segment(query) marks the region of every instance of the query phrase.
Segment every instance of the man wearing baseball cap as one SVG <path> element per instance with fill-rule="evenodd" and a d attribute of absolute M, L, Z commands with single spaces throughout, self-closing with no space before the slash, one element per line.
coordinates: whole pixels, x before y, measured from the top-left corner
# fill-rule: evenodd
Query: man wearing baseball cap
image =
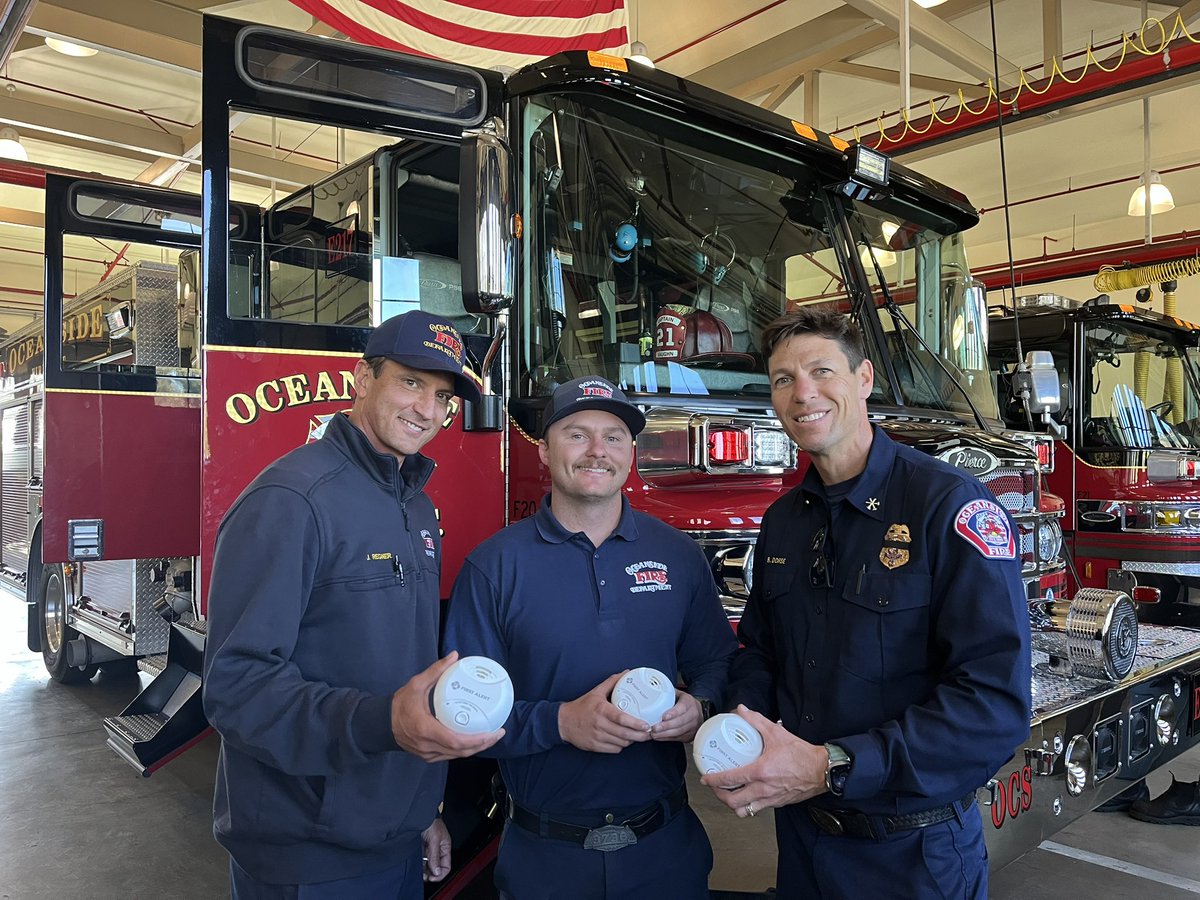
<path fill-rule="evenodd" d="M 544 411 L 540 454 L 553 486 L 537 512 L 484 542 L 468 557 L 452 592 L 443 647 L 467 655 L 485 655 L 503 664 L 513 680 L 516 701 L 502 740 L 483 754 L 498 757 L 510 801 L 494 879 L 503 899 L 571 898 L 578 900 L 656 896 L 705 900 L 713 853 L 702 825 L 686 804 L 684 746 L 724 691 L 727 667 L 736 645 L 703 553 L 691 539 L 651 516 L 631 509 L 623 493 L 633 465 L 634 441 L 646 419 L 616 386 L 602 377 L 588 375 L 557 387 Z M 660 723 L 652 726 L 610 703 L 611 691 L 626 670 L 649 666 L 686 685 Z"/>
<path fill-rule="evenodd" d="M 449 871 L 450 838 L 437 815 L 445 778 L 444 760 L 471 755 L 494 744 L 503 731 L 481 736 L 460 736 L 441 725 L 430 712 L 429 692 L 456 655 L 438 660 L 440 537 L 433 506 L 423 489 L 435 466 L 420 451 L 440 430 L 454 395 L 477 401 L 481 393 L 464 367 L 462 338 L 449 321 L 415 310 L 387 320 L 373 332 L 354 371 L 356 394 L 350 412 L 332 416 L 321 439 L 292 451 L 266 468 L 231 506 L 219 530 L 213 566 L 204 675 L 204 708 L 222 739 L 214 806 L 216 839 L 229 851 L 233 899 L 423 897 L 422 880 L 441 880 Z"/>

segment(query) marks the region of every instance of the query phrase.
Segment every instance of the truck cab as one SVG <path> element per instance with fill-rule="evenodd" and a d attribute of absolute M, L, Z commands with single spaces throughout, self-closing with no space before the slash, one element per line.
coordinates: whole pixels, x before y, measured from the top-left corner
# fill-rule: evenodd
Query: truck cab
<path fill-rule="evenodd" d="M 1065 534 L 1082 586 L 1113 587 L 1136 597 L 1160 602 L 1139 604 L 1139 613 L 1145 622 L 1200 623 L 1200 608 L 1188 602 L 1189 589 L 1200 585 L 1200 461 L 1200 335 L 1193 324 L 1143 307 L 1110 302 L 1105 294 L 1083 303 L 1049 293 L 1018 298 L 1016 309 L 992 310 L 990 355 L 1007 425 L 1018 430 L 1030 428 L 1023 401 L 1012 391 L 1012 369 L 1019 341 L 1023 351 L 1049 353 L 1060 376 L 1062 401 L 1047 431 L 1055 436 L 1054 470 L 1048 477 L 1050 489 L 1066 499 Z"/>

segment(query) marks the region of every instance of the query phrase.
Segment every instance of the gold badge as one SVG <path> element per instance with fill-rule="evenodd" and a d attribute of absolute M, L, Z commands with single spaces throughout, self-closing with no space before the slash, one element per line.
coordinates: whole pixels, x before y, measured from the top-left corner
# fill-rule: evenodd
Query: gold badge
<path fill-rule="evenodd" d="M 909 527 L 903 524 L 893 524 L 888 529 L 885 535 L 883 545 L 879 555 L 880 561 L 889 569 L 894 569 L 906 565 L 910 558 L 909 550 L 905 545 L 912 543 Z"/>

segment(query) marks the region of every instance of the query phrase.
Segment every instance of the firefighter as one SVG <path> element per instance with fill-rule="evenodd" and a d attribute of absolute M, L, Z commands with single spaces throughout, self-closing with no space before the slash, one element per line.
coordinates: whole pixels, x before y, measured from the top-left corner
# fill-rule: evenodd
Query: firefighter
<path fill-rule="evenodd" d="M 539 453 L 553 486 L 534 516 L 516 523 L 482 544 L 468 557 L 452 592 L 443 646 L 464 654 L 489 656 L 504 665 L 513 679 L 516 702 L 503 739 L 485 755 L 497 756 L 508 794 L 507 817 L 494 879 L 502 897 L 518 900 L 653 897 L 705 900 L 713 853 L 702 825 L 686 803 L 684 747 L 722 693 L 735 643 L 702 551 L 691 539 L 649 515 L 633 511 L 621 492 L 631 471 L 634 438 L 646 423 L 642 414 L 613 384 L 600 377 L 584 377 L 557 387 L 545 411 Z M 688 689 L 675 691 L 673 706 L 653 728 L 610 703 L 610 693 L 624 671 L 645 665 L 682 680 Z"/>
<path fill-rule="evenodd" d="M 774 808 L 778 850 L 777 890 L 779 898 L 929 897 L 986 898 L 987 855 L 974 794 L 1028 736 L 1030 719 L 1030 636 L 1015 527 L 979 481 L 914 449 L 898 444 L 868 420 L 866 402 L 873 388 L 873 371 L 853 322 L 831 312 L 800 309 L 773 321 L 762 337 L 775 410 L 788 434 L 813 462 L 801 483 L 769 508 L 755 549 L 752 591 L 738 634 L 743 644 L 733 662 L 729 692 L 741 714 L 764 736 L 764 753 L 752 764 L 701 779 L 742 818 Z"/>
<path fill-rule="evenodd" d="M 430 712 L 430 693 L 438 677 L 457 657 L 438 658 L 440 540 L 435 510 L 423 490 L 435 465 L 419 451 L 440 431 L 453 395 L 477 401 L 481 394 L 463 368 L 462 339 L 450 322 L 415 310 L 386 321 L 373 332 L 354 371 L 356 394 L 350 413 L 333 415 L 320 440 L 294 450 L 266 468 L 232 505 L 219 530 L 213 566 L 204 675 L 204 709 L 221 738 L 214 807 L 216 839 L 229 851 L 233 900 L 280 898 L 420 898 L 423 878 L 438 881 L 449 872 L 450 840 L 437 812 L 445 780 L 444 760 L 471 755 L 495 743 L 502 732 L 463 737 L 442 726 Z"/>

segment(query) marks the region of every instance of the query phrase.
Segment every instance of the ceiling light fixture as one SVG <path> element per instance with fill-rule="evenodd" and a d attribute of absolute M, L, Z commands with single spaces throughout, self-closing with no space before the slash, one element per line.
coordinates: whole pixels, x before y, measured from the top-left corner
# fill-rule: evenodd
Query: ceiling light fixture
<path fill-rule="evenodd" d="M 90 57 L 97 54 L 98 50 L 94 48 L 77 44 L 57 38 L 48 36 L 44 38 L 45 44 L 52 49 L 62 54 L 75 57 Z"/>
<path fill-rule="evenodd" d="M 1159 214 L 1173 209 L 1175 205 L 1172 194 L 1166 185 L 1162 183 L 1161 175 L 1156 170 L 1150 170 L 1150 214 Z M 1142 217 L 1146 215 L 1145 202 L 1146 189 L 1144 175 L 1139 180 L 1139 185 L 1132 194 L 1129 202 L 1127 214 L 1133 217 Z"/>
<path fill-rule="evenodd" d="M 1162 213 L 1173 209 L 1175 205 L 1171 192 L 1162 181 L 1160 174 L 1151 167 L 1150 97 L 1144 97 L 1142 105 L 1143 121 L 1143 173 L 1130 199 L 1126 213 L 1132 217 L 1141 217 L 1146 219 L 1146 243 L 1151 242 L 1153 233 L 1150 218 L 1153 214 Z M 1150 201 L 1147 211 L 1146 196 L 1148 186 Z"/>
<path fill-rule="evenodd" d="M 872 254 L 881 269 L 887 269 L 896 264 L 897 256 L 894 251 L 873 245 L 869 248 L 864 244 L 860 251 L 860 259 L 869 277 L 874 274 L 874 264 L 872 260 Z"/>
<path fill-rule="evenodd" d="M 917 5 L 927 9 L 938 6 L 947 1 L 945 0 L 913 0 Z"/>
<path fill-rule="evenodd" d="M 12 127 L 2 127 L 0 131 L 0 158 L 11 159 L 21 161 L 28 161 L 28 153 L 20 142 L 19 133 Z"/>
<path fill-rule="evenodd" d="M 651 68 L 655 68 L 655 63 L 649 55 L 647 46 L 642 41 L 633 41 L 630 46 L 630 52 L 629 59 Z"/>

